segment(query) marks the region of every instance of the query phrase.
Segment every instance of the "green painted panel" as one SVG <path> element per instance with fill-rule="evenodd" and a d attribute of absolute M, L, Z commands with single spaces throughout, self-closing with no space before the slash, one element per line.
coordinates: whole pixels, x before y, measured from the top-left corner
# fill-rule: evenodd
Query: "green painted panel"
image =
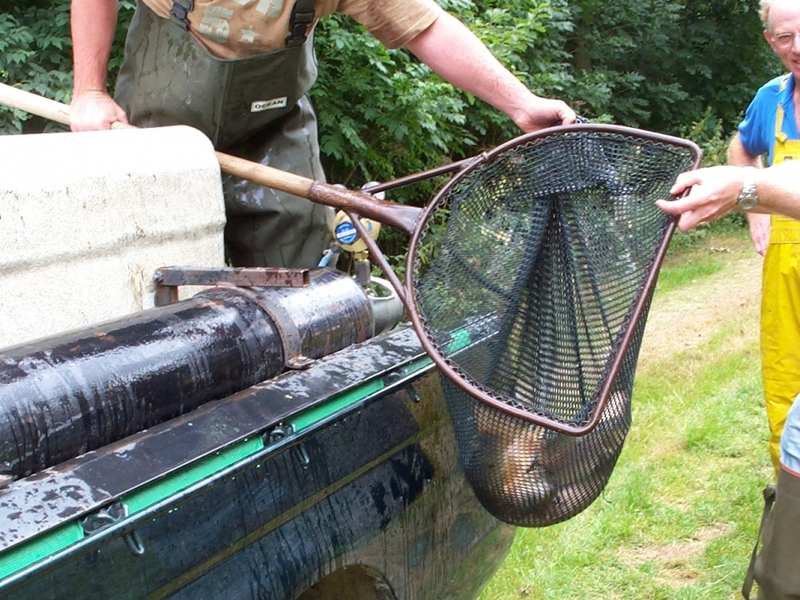
<path fill-rule="evenodd" d="M 85 534 L 82 527 L 77 520 L 67 523 L 16 548 L 11 549 L 0 556 L 0 580 L 12 574 L 83 539 Z"/>
<path fill-rule="evenodd" d="M 265 444 L 260 436 L 256 436 L 204 459 L 162 480 L 152 483 L 122 499 L 131 514 L 144 509 L 174 494 L 187 488 L 193 484 L 263 449 Z"/>

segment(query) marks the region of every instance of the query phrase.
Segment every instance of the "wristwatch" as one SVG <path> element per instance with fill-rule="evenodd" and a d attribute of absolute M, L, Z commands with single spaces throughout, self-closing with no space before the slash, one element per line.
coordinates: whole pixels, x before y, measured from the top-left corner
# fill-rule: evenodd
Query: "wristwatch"
<path fill-rule="evenodd" d="M 737 206 L 742 210 L 747 211 L 752 209 L 758 205 L 758 197 L 755 180 L 756 171 L 755 167 L 747 166 L 743 168 L 743 187 L 737 199 Z"/>

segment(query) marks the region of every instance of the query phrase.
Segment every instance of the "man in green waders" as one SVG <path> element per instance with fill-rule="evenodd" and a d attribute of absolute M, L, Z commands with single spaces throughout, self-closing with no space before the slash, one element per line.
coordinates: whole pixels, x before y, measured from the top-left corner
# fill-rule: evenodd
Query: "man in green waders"
<path fill-rule="evenodd" d="M 562 101 L 537 97 L 504 68 L 465 26 L 431 0 L 139 0 L 128 32 L 124 59 L 113 100 L 107 93 L 107 66 L 116 23 L 118 0 L 72 0 L 72 30 L 75 76 L 71 115 L 72 131 L 108 129 L 115 120 L 143 127 L 186 124 L 205 132 L 218 150 L 324 182 L 324 175 L 319 159 L 316 117 L 306 94 L 318 76 L 313 47 L 313 30 L 318 18 L 337 12 L 352 16 L 389 48 L 406 47 L 444 79 L 483 100 L 506 114 L 525 132 L 575 121 L 575 113 Z M 233 266 L 315 267 L 331 242 L 330 225 L 333 210 L 306 200 L 228 176 L 224 182 L 227 221 L 225 236 L 227 252 Z"/>

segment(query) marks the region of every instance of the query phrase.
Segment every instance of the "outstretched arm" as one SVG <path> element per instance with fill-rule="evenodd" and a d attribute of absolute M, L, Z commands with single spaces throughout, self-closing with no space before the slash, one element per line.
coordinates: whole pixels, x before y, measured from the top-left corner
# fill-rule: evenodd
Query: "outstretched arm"
<path fill-rule="evenodd" d="M 674 201 L 660 200 L 655 203 L 667 213 L 680 216 L 678 225 L 681 231 L 686 231 L 699 224 L 712 221 L 723 216 L 735 208 L 737 199 L 742 189 L 744 179 L 742 167 L 730 166 L 717 166 L 688 172 L 679 175 L 670 193 L 678 196 L 691 187 L 688 196 Z M 755 210 L 759 212 L 779 213 L 800 220 L 800 165 L 794 161 L 788 161 L 777 165 L 756 171 L 756 187 L 759 198 L 759 204 Z"/>
<path fill-rule="evenodd" d="M 128 122 L 124 112 L 113 100 L 107 92 L 107 68 L 117 20 L 118 0 L 71 0 L 71 29 L 73 45 L 74 81 L 70 115 L 70 126 L 73 131 L 83 131 L 110 128 L 114 121 Z"/>
<path fill-rule="evenodd" d="M 408 49 L 445 80 L 485 101 L 510 117 L 523 131 L 528 132 L 559 124 L 569 124 L 575 121 L 575 112 L 563 101 L 536 96 L 495 58 L 484 44 L 462 23 L 444 11 L 432 25 L 405 45 Z"/>

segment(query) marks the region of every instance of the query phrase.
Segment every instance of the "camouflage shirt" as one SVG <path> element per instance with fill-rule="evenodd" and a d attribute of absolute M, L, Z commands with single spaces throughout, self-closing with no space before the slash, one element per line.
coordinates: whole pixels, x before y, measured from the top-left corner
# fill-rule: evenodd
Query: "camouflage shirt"
<path fill-rule="evenodd" d="M 215 57 L 230 59 L 248 57 L 270 52 L 284 47 L 294 0 L 195 0 L 194 9 L 188 16 L 190 33 Z M 335 13 L 349 15 L 366 27 L 368 31 L 390 49 L 402 46 L 426 29 L 436 20 L 442 10 L 434 0 L 317 0 L 315 4 L 315 23 L 321 17 Z M 143 0 L 159 16 L 168 18 L 173 3 L 169 0 Z"/>

